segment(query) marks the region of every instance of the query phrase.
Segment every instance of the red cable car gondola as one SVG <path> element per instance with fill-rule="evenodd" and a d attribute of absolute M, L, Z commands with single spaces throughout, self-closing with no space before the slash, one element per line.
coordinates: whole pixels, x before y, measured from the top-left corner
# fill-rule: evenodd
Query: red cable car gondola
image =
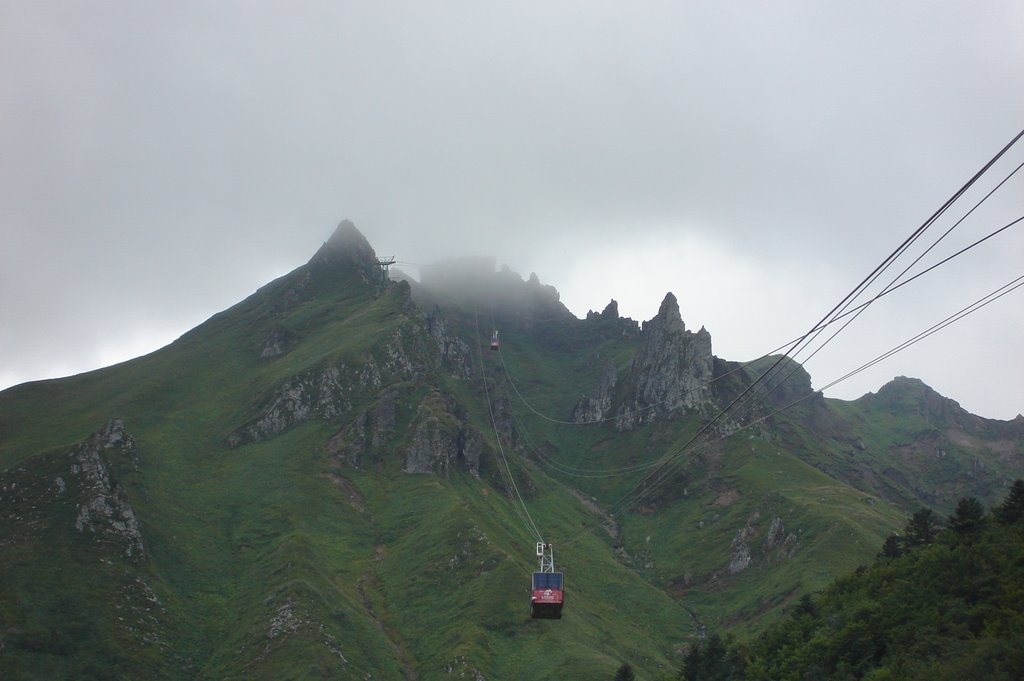
<path fill-rule="evenodd" d="M 490 342 L 490 346 L 492 350 L 499 350 L 500 344 L 499 346 L 498 331 L 494 330 L 491 341 Z"/>
<path fill-rule="evenodd" d="M 536 619 L 561 619 L 564 600 L 564 577 L 563 572 L 554 572 L 553 549 L 550 543 L 537 542 L 537 555 L 540 560 L 540 571 L 532 573 L 531 618 Z"/>

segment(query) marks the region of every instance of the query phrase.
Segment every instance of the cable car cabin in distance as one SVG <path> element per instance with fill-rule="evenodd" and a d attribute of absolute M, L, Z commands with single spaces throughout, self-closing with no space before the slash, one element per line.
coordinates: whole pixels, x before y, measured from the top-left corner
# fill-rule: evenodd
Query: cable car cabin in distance
<path fill-rule="evenodd" d="M 561 619 L 564 600 L 564 578 L 563 573 L 554 571 L 553 548 L 550 543 L 538 542 L 536 546 L 536 554 L 540 562 L 540 571 L 532 573 L 531 618 L 536 619 Z"/>
<path fill-rule="evenodd" d="M 531 618 L 536 619 L 561 619 L 564 600 L 564 577 L 562 572 L 534 572 L 532 576 Z"/>
<path fill-rule="evenodd" d="M 500 348 L 498 335 L 498 331 L 494 330 L 491 341 L 490 342 L 490 346 L 492 350 L 497 350 Z"/>

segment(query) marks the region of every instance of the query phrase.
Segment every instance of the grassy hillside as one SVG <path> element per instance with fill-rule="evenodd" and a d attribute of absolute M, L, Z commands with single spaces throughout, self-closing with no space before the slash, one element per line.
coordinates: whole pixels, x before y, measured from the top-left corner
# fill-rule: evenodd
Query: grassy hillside
<path fill-rule="evenodd" d="M 456 383 L 472 420 L 480 425 L 493 458 L 494 435 L 485 431 L 479 386 L 440 376 L 426 358 L 399 406 L 392 441 L 370 469 L 353 468 L 326 453 L 325 443 L 344 421 L 375 401 L 378 389 L 354 392 L 341 419 L 308 418 L 265 440 L 230 448 L 228 436 L 255 417 L 288 380 L 323 369 L 378 360 L 384 386 L 404 383 L 388 375 L 382 342 L 421 324 L 398 289 L 385 293 L 346 274 L 281 313 L 279 303 L 302 279 L 302 271 L 273 284 L 152 356 L 70 379 L 21 386 L 3 393 L 0 413 L 4 534 L 0 557 L 5 578 L 0 586 L 1 669 L 12 678 L 133 678 L 144 663 L 147 678 L 447 678 L 449 669 L 479 670 L 488 678 L 591 678 L 629 658 L 641 669 L 670 665 L 674 650 L 693 630 L 677 603 L 622 565 L 605 545 L 589 540 L 558 558 L 570 576 L 567 615 L 563 622 L 533 622 L 528 615 L 529 573 L 533 568 L 533 544 L 489 457 L 480 480 L 458 468 L 448 476 L 402 474 L 401 450 L 408 448 L 416 399 Z M 136 443 L 131 467 L 119 462 L 117 449 L 100 449 L 100 457 L 138 519 L 146 556 L 138 563 L 127 560 L 116 543 L 91 545 L 96 532 L 75 529 L 75 511 L 89 499 L 49 494 L 57 478 L 72 479 L 67 452 L 117 416 Z M 590 513 L 544 473 L 517 469 L 529 488 L 530 510 L 539 525 L 557 536 L 579 528 Z M 294 346 L 279 358 L 259 358 L 263 339 L 281 328 Z M 125 617 L 117 596 L 133 584 L 143 595 L 131 603 L 152 622 Z M 623 598 L 639 608 L 627 629 L 617 608 Z M 40 517 L 20 512 L 25 505 Z"/>
<path fill-rule="evenodd" d="M 757 632 L 806 594 L 871 559 L 884 538 L 902 525 L 904 507 L 920 501 L 921 486 L 904 483 L 919 472 L 897 449 L 935 425 L 934 414 L 901 415 L 892 400 L 818 401 L 695 451 L 684 449 L 724 395 L 739 392 L 752 375 L 734 372 L 704 404 L 634 428 L 570 423 L 575 404 L 592 392 L 609 364 L 625 376 L 644 339 L 636 324 L 613 316 L 575 320 L 550 288 L 506 272 L 453 298 L 399 284 L 381 287 L 371 247 L 344 224 L 313 260 L 151 355 L 84 375 L 18 386 L 0 394 L 0 671 L 4 678 L 306 679 L 609 678 L 626 661 L 645 679 L 678 667 L 680 650 L 706 631 Z M 997 489 L 1016 467 L 1021 439 L 1010 426 L 995 435 L 949 411 L 944 432 L 957 431 L 963 456 L 994 456 L 991 475 L 964 476 L 959 468 L 929 470 L 928 482 L 951 492 L 980 484 Z M 568 605 L 560 622 L 529 619 L 529 574 L 535 567 L 533 532 L 516 498 L 516 489 L 566 575 Z M 643 467 L 675 453 L 671 475 L 634 503 L 619 507 L 644 476 Z M 493 327 L 501 329 L 501 352 L 486 347 Z M 861 462 L 847 465 L 851 446 Z"/>
<path fill-rule="evenodd" d="M 776 680 L 813 678 L 886 680 L 891 679 L 1019 679 L 1024 672 L 1024 657 L 1020 645 L 1024 614 L 1022 593 L 1024 482 L 1018 482 L 1013 494 L 991 514 L 983 517 L 981 505 L 974 516 L 965 503 L 951 516 L 950 527 L 930 541 L 899 549 L 854 574 L 838 579 L 818 596 L 803 598 L 789 617 L 748 642 L 711 640 L 692 648 L 685 658 L 680 678 L 693 681 L 729 678 Z"/>

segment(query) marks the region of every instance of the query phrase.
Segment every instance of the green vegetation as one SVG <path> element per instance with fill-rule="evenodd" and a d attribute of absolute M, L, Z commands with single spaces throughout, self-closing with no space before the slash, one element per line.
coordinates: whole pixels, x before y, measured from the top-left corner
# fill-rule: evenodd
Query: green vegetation
<path fill-rule="evenodd" d="M 443 303 L 444 339 L 412 301 L 408 284 L 378 287 L 374 265 L 331 252 L 279 279 L 153 354 L 84 375 L 23 385 L 0 393 L 0 677 L 24 679 L 239 679 L 380 678 L 595 679 L 627 674 L 646 680 L 679 668 L 680 652 L 705 629 L 751 638 L 794 609 L 825 606 L 802 598 L 872 558 L 884 542 L 894 565 L 945 550 L 970 553 L 987 544 L 996 524 L 971 504 L 955 509 L 950 489 L 988 501 L 1005 484 L 1020 440 L 1013 430 L 990 435 L 983 426 L 913 409 L 914 391 L 846 403 L 817 399 L 759 425 L 690 449 L 709 414 L 696 408 L 620 433 L 613 424 L 567 425 L 580 398 L 591 393 L 609 362 L 624 376 L 642 341 L 639 331 L 616 317 L 573 318 L 545 288 L 505 272 L 495 276 L 506 286 L 484 323 L 473 294 Z M 565 618 L 538 622 L 529 618 L 529 574 L 535 567 L 534 536 L 515 499 L 509 474 L 567 578 Z M 72 453 L 113 419 L 121 419 L 135 446 L 99 444 L 96 455 L 107 486 L 89 485 Z M 936 541 L 937 514 L 896 538 L 907 509 L 928 502 L 915 474 L 949 501 L 934 504 L 969 541 Z M 663 482 L 610 519 L 603 512 L 635 491 L 649 466 L 671 460 Z M 126 554 L 121 517 L 106 511 L 121 498 L 137 519 L 143 554 Z M 711 666 L 719 647 L 746 663 L 753 649 L 712 636 L 697 650 Z M 1024 512 L 1024 488 L 1014 488 L 999 520 L 1014 523 Z M 751 375 L 740 371 L 715 384 L 711 396 L 737 394 Z M 491 325 L 501 328 L 502 352 L 487 349 Z M 98 529 L 79 523 L 87 508 L 97 509 Z"/>
<path fill-rule="evenodd" d="M 693 681 L 736 679 L 781 681 L 816 678 L 841 680 L 908 680 L 1019 679 L 1024 677 L 1024 588 L 1024 525 L 1020 516 L 1022 481 L 1017 480 L 1009 497 L 988 516 L 975 498 L 964 498 L 941 530 L 934 532 L 934 513 L 925 508 L 909 519 L 900 551 L 884 551 L 873 565 L 837 580 L 817 596 L 803 596 L 787 618 L 746 643 L 714 636 L 688 650 L 678 678 Z"/>

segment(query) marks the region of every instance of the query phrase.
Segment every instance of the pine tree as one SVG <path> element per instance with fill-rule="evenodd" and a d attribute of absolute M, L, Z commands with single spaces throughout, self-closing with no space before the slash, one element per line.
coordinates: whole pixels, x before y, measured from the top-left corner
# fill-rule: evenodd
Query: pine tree
<path fill-rule="evenodd" d="M 1001 505 L 997 507 L 993 510 L 994 514 L 999 522 L 1005 524 L 1012 524 L 1021 521 L 1024 517 L 1024 480 L 1016 479 L 1012 485 L 1009 493 Z"/>
<path fill-rule="evenodd" d="M 618 670 L 615 677 L 615 681 L 635 681 L 636 678 L 631 666 L 627 663 L 623 663 Z"/>
<path fill-rule="evenodd" d="M 703 643 L 692 646 L 684 658 L 678 677 L 682 681 L 727 681 L 740 678 L 743 672 L 744 663 L 735 647 L 730 648 L 733 642 L 724 640 L 715 632 L 709 636 Z"/>
<path fill-rule="evenodd" d="M 902 541 L 898 534 L 892 534 L 888 536 L 883 544 L 881 552 L 878 555 L 879 558 L 898 558 L 903 554 Z"/>
<path fill-rule="evenodd" d="M 976 535 L 984 525 L 985 517 L 985 510 L 982 504 L 974 497 L 965 497 L 960 500 L 955 511 L 948 519 L 948 527 L 963 537 L 970 537 Z"/>
<path fill-rule="evenodd" d="M 930 544 L 934 541 L 937 534 L 941 527 L 941 523 L 938 516 L 931 509 L 922 508 L 911 517 L 905 529 L 904 546 L 908 549 L 918 546 Z"/>

